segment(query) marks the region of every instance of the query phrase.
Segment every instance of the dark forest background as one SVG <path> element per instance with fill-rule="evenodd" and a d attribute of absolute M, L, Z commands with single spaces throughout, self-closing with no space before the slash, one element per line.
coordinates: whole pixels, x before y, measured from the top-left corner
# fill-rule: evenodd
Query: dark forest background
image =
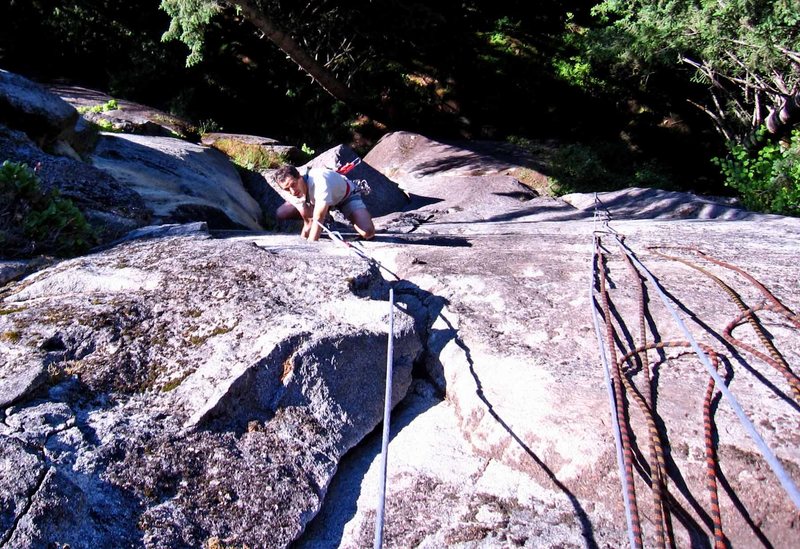
<path fill-rule="evenodd" d="M 209 0 L 11 0 L 0 5 L 0 67 L 44 83 L 65 83 L 89 87 L 189 118 L 202 130 L 257 134 L 318 150 L 344 142 L 364 152 L 386 131 L 408 130 L 443 139 L 483 139 L 507 141 L 532 149 L 548 144 L 562 191 L 611 188 L 639 184 L 712 193 L 740 193 L 754 182 L 744 168 L 768 146 L 774 158 L 757 184 L 771 185 L 784 203 L 750 203 L 751 207 L 796 214 L 800 209 L 799 163 L 782 165 L 777 175 L 773 164 L 798 148 L 792 116 L 767 132 L 770 116 L 796 99 L 798 32 L 795 2 L 732 1 L 728 11 L 720 12 L 719 2 L 634 2 L 567 0 L 534 3 L 514 0 L 417 2 L 400 0 L 351 1 Z M 324 67 L 351 95 L 336 98 L 287 55 L 287 51 L 266 37 L 260 16 L 292 38 L 294 45 Z M 780 84 L 769 83 L 769 72 L 780 72 Z M 754 47 L 774 57 L 753 58 Z M 728 50 L 710 47 L 728 40 Z M 743 21 L 754 31 L 743 37 Z M 172 24 L 173 40 L 163 39 Z"/>

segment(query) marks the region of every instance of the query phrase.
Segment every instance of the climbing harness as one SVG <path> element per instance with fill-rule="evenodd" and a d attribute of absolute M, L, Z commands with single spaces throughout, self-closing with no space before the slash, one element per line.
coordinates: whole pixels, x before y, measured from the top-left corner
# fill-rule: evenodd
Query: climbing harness
<path fill-rule="evenodd" d="M 335 171 L 341 175 L 346 176 L 358 165 L 362 162 L 361 157 L 356 157 L 355 159 L 343 164 L 337 163 Z M 356 180 L 348 178 L 349 183 L 353 183 L 356 191 L 365 196 L 369 195 L 371 193 L 371 189 L 367 181 L 363 179 L 358 179 Z"/>
<path fill-rule="evenodd" d="M 382 548 L 385 505 L 386 483 L 391 414 L 393 377 L 393 342 L 394 320 L 394 290 L 390 287 L 389 294 L 389 301 L 390 305 L 386 373 L 385 393 L 381 457 L 381 468 L 379 477 L 378 502 L 376 515 L 374 549 Z"/>

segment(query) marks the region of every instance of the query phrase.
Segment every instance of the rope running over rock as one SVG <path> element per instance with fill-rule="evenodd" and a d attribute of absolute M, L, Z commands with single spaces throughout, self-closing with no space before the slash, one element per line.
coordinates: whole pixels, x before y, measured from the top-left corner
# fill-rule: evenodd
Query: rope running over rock
<path fill-rule="evenodd" d="M 650 271 L 643 265 L 623 242 L 618 235 L 615 235 L 623 250 L 634 262 L 656 290 L 660 298 L 684 334 L 703 365 L 714 379 L 719 389 L 728 401 L 731 407 L 745 429 L 751 437 L 796 507 L 800 510 L 800 491 L 770 448 L 765 442 L 734 396 L 730 391 L 705 353 L 701 348 Z"/>
<path fill-rule="evenodd" d="M 731 344 L 747 351 L 770 365 L 782 374 L 787 381 L 793 393 L 795 401 L 800 405 L 800 379 L 791 369 L 789 365 L 765 332 L 758 318 L 754 313 L 758 310 L 770 310 L 787 317 L 796 327 L 800 328 L 800 321 L 796 321 L 796 316 L 786 307 L 765 287 L 742 269 L 716 259 L 695 248 L 688 249 L 699 254 L 704 258 L 718 265 L 734 270 L 747 278 L 772 304 L 771 306 L 759 306 L 755 308 L 749 308 L 743 301 L 739 294 L 725 282 L 706 269 L 686 259 L 666 254 L 653 247 L 652 251 L 659 256 L 680 262 L 706 275 L 722 288 L 742 313 L 724 329 L 724 338 Z M 738 339 L 733 337 L 732 332 L 734 328 L 740 324 L 744 318 L 750 324 L 762 345 L 767 349 L 769 356 Z"/>
<path fill-rule="evenodd" d="M 606 336 L 604 345 L 597 319 L 597 305 L 593 306 L 598 342 L 606 371 L 608 367 L 604 346 L 611 356 L 614 387 L 609 387 L 609 396 L 612 401 L 612 416 L 618 448 L 618 455 L 631 547 L 642 547 L 642 533 L 633 475 L 630 436 L 633 432 L 625 407 L 625 395 L 633 399 L 644 417 L 649 432 L 650 484 L 653 493 L 655 537 L 658 547 L 675 547 L 667 503 L 673 503 L 666 484 L 667 474 L 664 447 L 656 421 L 654 406 L 655 397 L 647 351 L 672 347 L 692 348 L 710 374 L 703 401 L 703 415 L 706 470 L 706 486 L 710 499 L 715 545 L 717 549 L 728 547 L 729 543 L 723 530 L 717 483 L 720 471 L 714 438 L 713 405 L 716 394 L 725 396 L 792 500 L 799 507 L 796 488 L 771 451 L 763 441 L 728 389 L 719 372 L 720 364 L 719 355 L 709 346 L 697 343 L 688 331 L 652 275 L 623 242 L 624 236 L 609 227 L 607 214 L 603 224 L 606 231 L 594 231 L 594 259 L 592 263 L 592 302 L 596 304 L 594 292 L 600 293 Z M 735 292 L 715 275 L 684 260 L 654 251 L 658 255 L 681 261 L 711 277 L 733 298 L 742 312 L 725 330 L 727 341 L 763 359 L 783 374 L 797 395 L 797 378 L 761 328 L 756 326 L 755 312 L 759 310 L 773 311 L 785 317 L 796 326 L 800 327 L 800 318 L 785 306 L 759 282 L 739 268 L 711 257 L 697 249 L 692 250 L 716 264 L 740 273 L 758 289 L 770 303 L 748 309 Z M 626 353 L 623 344 L 615 336 L 607 287 L 607 261 L 598 235 L 606 232 L 616 238 L 630 272 L 637 285 L 639 312 L 639 346 Z M 650 282 L 659 294 L 665 305 L 687 337 L 685 341 L 647 343 L 646 318 L 646 281 Z M 753 325 L 760 340 L 768 342 L 769 357 L 734 338 L 730 332 L 745 319 Z M 638 390 L 633 379 L 640 370 L 647 384 L 643 391 Z M 616 346 L 623 350 L 623 356 L 617 361 Z M 600 217 L 596 209 L 595 222 Z"/>

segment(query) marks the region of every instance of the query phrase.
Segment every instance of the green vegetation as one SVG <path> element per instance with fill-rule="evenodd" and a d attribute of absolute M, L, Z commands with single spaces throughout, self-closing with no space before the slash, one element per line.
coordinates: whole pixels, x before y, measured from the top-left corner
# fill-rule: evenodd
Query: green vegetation
<path fill-rule="evenodd" d="M 90 107 L 86 106 L 77 108 L 79 113 L 101 113 L 120 109 L 118 103 L 115 99 L 111 99 L 103 104 L 97 105 Z"/>
<path fill-rule="evenodd" d="M 119 131 L 115 126 L 112 121 L 104 118 L 99 118 L 90 122 L 95 125 L 99 130 L 109 132 L 114 132 Z"/>
<path fill-rule="evenodd" d="M 36 174 L 27 165 L 5 161 L 0 168 L 0 246 L 5 257 L 32 257 L 37 255 L 48 254 L 65 257 L 79 254 L 88 250 L 95 238 L 94 233 L 81 212 L 70 200 L 61 198 L 56 190 L 43 192 Z"/>
<path fill-rule="evenodd" d="M 236 165 L 249 170 L 255 170 L 276 168 L 287 162 L 286 156 L 256 144 L 247 143 L 234 139 L 223 138 L 215 141 L 212 146 L 226 154 Z"/>
<path fill-rule="evenodd" d="M 198 124 L 197 133 L 202 136 L 209 133 L 220 132 L 224 129 L 214 120 L 209 118 L 201 120 Z"/>
<path fill-rule="evenodd" d="M 316 153 L 314 149 L 309 146 L 305 143 L 303 143 L 301 147 L 301 152 L 305 155 L 310 158 L 314 156 Z"/>
<path fill-rule="evenodd" d="M 237 0 L 176 0 L 115 2 L 111 0 L 54 0 L 46 2 L 13 2 L 0 25 L 0 65 L 24 74 L 32 57 L 43 80 L 61 77 L 198 121 L 200 134 L 219 129 L 275 137 L 286 143 L 309 143 L 307 154 L 344 142 L 365 152 L 387 131 L 405 130 L 443 139 L 457 138 L 503 140 L 513 135 L 568 144 L 556 157 L 556 191 L 611 189 L 628 184 L 667 186 L 675 184 L 700 192 L 739 192 L 750 206 L 792 213 L 792 192 L 776 192 L 776 200 L 766 198 L 763 184 L 749 183 L 760 200 L 750 200 L 735 163 L 748 161 L 748 170 L 765 171 L 764 157 L 781 157 L 774 180 L 791 180 L 795 172 L 788 167 L 794 145 L 778 144 L 797 127 L 800 108 L 784 108 L 800 101 L 800 17 L 796 0 L 697 0 L 693 2 L 570 0 L 538 4 L 532 17 L 528 3 L 516 0 L 416 2 L 411 0 L 300 3 L 252 0 L 245 11 Z M 241 149 L 234 154 L 242 167 L 268 166 L 279 160 Z M 755 129 L 766 125 L 772 133 L 755 140 Z M 607 150 L 624 151 L 621 160 Z M 771 183 L 790 190 L 793 183 Z"/>
<path fill-rule="evenodd" d="M 786 142 L 774 142 L 766 138 L 766 131 L 762 128 L 757 134 L 755 144 L 749 147 L 735 143 L 731 143 L 728 157 L 715 159 L 725 177 L 725 184 L 739 191 L 743 204 L 749 209 L 787 215 L 800 216 L 800 130 L 795 130 Z"/>
<path fill-rule="evenodd" d="M 189 371 L 167 382 L 162 386 L 161 391 L 164 392 L 168 392 L 173 390 L 180 386 L 180 384 L 190 375 Z"/>
<path fill-rule="evenodd" d="M 764 122 L 770 110 L 779 107 L 800 83 L 798 64 L 800 57 L 800 14 L 795 0 L 745 0 L 680 2 L 604 0 L 592 9 L 596 20 L 582 38 L 581 49 L 594 66 L 615 82 L 636 81 L 654 96 L 658 94 L 648 79 L 669 85 L 663 78 L 671 78 L 686 85 L 682 88 L 672 85 L 666 90 L 677 99 L 682 94 L 707 116 L 719 132 L 729 140 L 741 142 L 749 137 L 753 129 Z"/>
<path fill-rule="evenodd" d="M 190 67 L 200 62 L 203 58 L 203 49 L 206 31 L 206 27 L 214 16 L 221 11 L 221 7 L 213 0 L 161 0 L 161 7 L 171 18 L 169 29 L 162 35 L 162 41 L 179 40 L 189 46 L 190 52 L 186 59 L 186 66 Z"/>
<path fill-rule="evenodd" d="M 553 182 L 550 189 L 555 196 L 576 192 L 608 191 L 631 187 L 653 187 L 669 189 L 675 186 L 669 175 L 669 169 L 653 160 L 638 159 L 623 145 L 613 145 L 605 142 L 591 144 L 577 143 L 559 147 L 552 157 Z"/>

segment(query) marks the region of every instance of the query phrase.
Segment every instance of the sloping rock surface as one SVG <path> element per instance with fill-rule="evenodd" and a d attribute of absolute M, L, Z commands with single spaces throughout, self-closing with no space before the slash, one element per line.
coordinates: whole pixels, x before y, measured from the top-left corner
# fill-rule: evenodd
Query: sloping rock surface
<path fill-rule="evenodd" d="M 386 513 L 386 543 L 391 547 L 628 546 L 608 394 L 592 312 L 600 303 L 599 268 L 593 272 L 593 235 L 600 235 L 606 266 L 616 347 L 641 345 L 638 288 L 644 275 L 633 275 L 614 235 L 618 233 L 657 279 L 695 339 L 721 353 L 721 372 L 735 397 L 795 484 L 800 484 L 800 405 L 788 377 L 755 354 L 724 339 L 725 328 L 743 313 L 716 279 L 666 254 L 697 265 L 732 287 L 748 307 L 759 307 L 765 298 L 757 285 L 715 259 L 745 270 L 793 312 L 800 308 L 800 282 L 795 264 L 800 256 L 800 220 L 763 216 L 691 195 L 639 189 L 570 197 L 570 202 L 542 197 L 515 203 L 505 202 L 510 184 L 489 165 L 484 176 L 451 171 L 470 151 L 455 151 L 453 159 L 436 151 L 441 173 L 432 165 L 420 172 L 433 152 L 403 153 L 397 174 L 418 195 L 439 201 L 420 210 L 382 217 L 377 223 L 382 232 L 363 249 L 404 280 L 395 287 L 445 304 L 426 308 L 429 320 L 427 365 L 430 379 L 446 398 L 441 402 L 427 389 L 420 390 L 393 422 Z M 713 544 L 710 495 L 707 489 L 703 408 L 709 373 L 684 346 L 649 352 L 649 376 L 637 361 L 627 372 L 641 395 L 653 391 L 657 424 L 665 446 L 672 529 L 678 547 Z M 725 398 L 716 395 L 712 403 L 714 448 L 719 460 L 717 479 L 723 529 L 732 546 L 791 545 L 798 534 L 797 509 Z M 344 464 L 319 516 L 301 540 L 301 547 L 361 547 L 370 542 L 374 528 L 378 452 L 375 440 Z M 653 464 L 645 416 L 633 393 L 627 392 L 627 407 L 638 463 L 634 476 L 645 546 L 656 544 L 655 511 L 648 478 Z M 764 311 L 757 316 L 794 373 L 800 365 L 800 332 L 786 315 Z M 646 341 L 681 342 L 686 338 L 649 283 L 644 301 Z M 747 324 L 734 328 L 736 338 L 767 355 Z M 457 185 L 476 198 L 465 202 L 448 185 Z M 448 437 L 451 428 L 460 432 L 467 446 Z M 602 312 L 600 338 L 606 337 Z"/>
<path fill-rule="evenodd" d="M 0 125 L 0 159 L 24 163 L 36 170 L 44 190 L 57 189 L 62 196 L 71 200 L 83 211 L 87 219 L 97 231 L 101 241 L 107 242 L 120 237 L 129 231 L 150 221 L 151 212 L 140 195 L 105 172 L 85 163 L 61 156 L 54 156 L 43 152 L 23 133 Z"/>
<path fill-rule="evenodd" d="M 600 193 L 598 201 L 592 194 L 579 193 L 564 195 L 562 199 L 588 216 L 594 216 L 595 209 L 602 218 L 621 219 L 657 219 L 661 220 L 682 219 L 750 220 L 769 219 L 774 217 L 748 211 L 739 206 L 735 200 L 722 197 L 702 197 L 688 193 L 646 188 L 630 188 L 625 190 Z"/>
<path fill-rule="evenodd" d="M 103 133 L 91 158 L 92 164 L 127 185 L 139 194 L 153 211 L 155 219 L 164 223 L 195 221 L 206 221 L 211 228 L 225 229 L 240 228 L 260 230 L 262 214 L 259 205 L 245 190 L 236 170 L 223 154 L 213 149 L 172 138 Z"/>
<path fill-rule="evenodd" d="M 696 340 L 719 355 L 718 369 L 738 402 L 794 484 L 800 483 L 800 406 L 796 373 L 800 363 L 800 283 L 796 266 L 800 251 L 800 220 L 749 213 L 726 201 L 645 189 L 552 198 L 538 196 L 515 177 L 516 167 L 537 165 L 499 144 L 458 145 L 402 132 L 387 135 L 364 160 L 412 196 L 409 206 L 376 218 L 379 233 L 373 241 L 350 243 L 372 262 L 330 242 L 307 244 L 295 236 L 252 233 L 214 240 L 197 226 L 142 229 L 108 250 L 50 267 L 0 289 L 0 528 L 0 541 L 14 548 L 41 545 L 162 547 L 237 546 L 362 547 L 371 543 L 377 502 L 379 436 L 369 432 L 380 421 L 389 283 L 397 297 L 394 403 L 407 393 L 391 424 L 385 547 L 621 547 L 629 544 L 606 376 L 625 376 L 622 422 L 631 436 L 632 474 L 645 546 L 656 546 L 659 528 L 650 477 L 659 469 L 648 440 L 652 425 L 663 441 L 670 531 L 678 547 L 715 544 L 707 459 L 713 458 L 723 531 L 731 547 L 792 546 L 798 535 L 797 509 L 727 400 L 709 389 L 709 373 L 686 346 L 686 337 L 658 295 L 661 290 Z M 630 265 L 619 240 L 653 273 L 656 285 Z M 615 361 L 632 348 L 656 341 L 662 345 L 637 358 Z M 604 273 L 609 307 L 604 311 L 600 273 Z M 755 314 L 764 333 L 759 336 L 745 314 Z M 606 344 L 608 321 L 614 343 Z"/>
<path fill-rule="evenodd" d="M 366 162 L 404 188 L 409 181 L 429 176 L 471 176 L 501 174 L 525 164 L 537 164 L 525 150 L 507 143 L 481 142 L 457 142 L 441 141 L 410 132 L 400 131 L 386 134 L 364 158 Z"/>
<path fill-rule="evenodd" d="M 56 85 L 48 88 L 51 92 L 60 97 L 74 107 L 82 110 L 82 118 L 94 123 L 105 121 L 111 123 L 116 131 L 144 135 L 168 137 L 180 136 L 188 138 L 195 137 L 197 131 L 192 124 L 168 113 L 138 103 L 116 98 L 102 92 L 77 86 Z M 117 109 L 104 110 L 104 107 L 113 99 L 117 103 Z M 91 111 L 99 107 L 102 112 Z"/>
<path fill-rule="evenodd" d="M 0 322 L 0 479 L 3 505 L 0 517 L 0 539 L 7 547 L 31 547 L 57 543 L 75 548 L 111 546 L 198 547 L 215 540 L 254 547 L 286 547 L 318 509 L 341 456 L 375 427 L 382 417 L 388 304 L 370 297 L 385 298 L 386 288 L 373 268 L 327 246 L 310 246 L 295 238 L 275 237 L 258 245 L 188 236 L 133 241 L 94 255 L 60 263 L 3 289 Z M 422 348 L 412 318 L 396 310 L 395 325 L 393 402 L 401 401 L 411 381 L 411 369 Z"/>
<path fill-rule="evenodd" d="M 48 92 L 46 88 L 19 75 L 0 69 L 0 121 L 12 127 L 21 127 L 32 139 L 44 141 L 51 141 L 63 136 L 71 130 L 79 117 L 76 109 L 63 100 Z"/>

